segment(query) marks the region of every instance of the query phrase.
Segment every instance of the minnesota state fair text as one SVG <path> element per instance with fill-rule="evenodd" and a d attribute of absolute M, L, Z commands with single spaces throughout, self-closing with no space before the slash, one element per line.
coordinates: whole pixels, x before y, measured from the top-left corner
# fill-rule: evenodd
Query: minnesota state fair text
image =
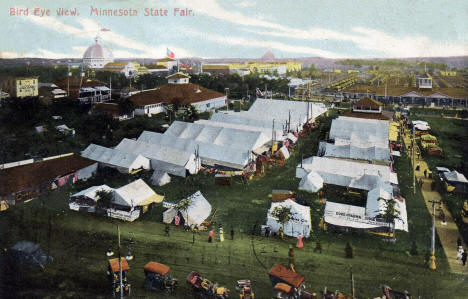
<path fill-rule="evenodd" d="M 194 16 L 194 13 L 192 9 L 184 8 L 174 8 L 170 9 L 156 8 L 144 8 L 143 12 L 143 16 L 167 17 L 168 16 Z M 105 9 L 93 7 L 91 5 L 90 10 L 90 16 L 139 16 L 139 11 L 135 9 L 130 8 L 124 9 L 126 8 L 114 9 Z"/>

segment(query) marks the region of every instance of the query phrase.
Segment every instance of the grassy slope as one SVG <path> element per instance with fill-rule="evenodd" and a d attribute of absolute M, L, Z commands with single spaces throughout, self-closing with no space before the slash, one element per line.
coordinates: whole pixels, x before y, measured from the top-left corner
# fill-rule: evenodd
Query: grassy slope
<path fill-rule="evenodd" d="M 131 248 L 136 258 L 131 264 L 130 280 L 133 286 L 133 294 L 143 296 L 163 296 L 158 293 L 147 294 L 143 288 L 143 265 L 151 259 L 170 265 L 174 276 L 179 278 L 181 287 L 171 298 L 189 298 L 190 290 L 185 281 L 186 275 L 193 270 L 197 270 L 208 278 L 219 282 L 234 291 L 234 284 L 237 279 L 247 278 L 252 279 L 257 298 L 268 298 L 271 294 L 271 287 L 266 272 L 275 263 L 287 264 L 287 247 L 296 240 L 281 241 L 243 234 L 239 230 L 250 231 L 254 223 L 263 224 L 269 202 L 268 195 L 273 188 L 297 189 L 298 180 L 294 178 L 294 170 L 303 151 L 306 157 L 316 152 L 318 131 L 310 137 L 302 140 L 293 156 L 285 167 L 268 169 L 266 176 L 249 181 L 248 185 L 236 180 L 232 187 L 216 187 L 212 176 L 198 175 L 188 180 L 174 179 L 170 185 L 156 189 L 171 201 L 200 188 L 214 208 L 220 208 L 217 220 L 225 227 L 227 240 L 223 243 L 207 244 L 207 233 L 201 233 L 192 246 L 192 234 L 176 228 L 171 228 L 171 238 L 164 236 L 164 226 L 160 222 L 162 208 L 155 209 L 134 223 L 121 223 L 124 248 L 132 241 Z M 314 235 L 311 241 L 306 241 L 304 250 L 296 250 L 296 263 L 298 272 L 305 275 L 308 288 L 318 292 L 326 285 L 329 289 L 349 289 L 349 267 L 353 268 L 358 298 L 369 298 L 379 294 L 379 284 L 386 283 L 397 289 L 409 289 L 413 294 L 439 298 L 463 298 L 468 288 L 460 277 L 448 273 L 442 250 L 438 247 L 438 272 L 432 272 L 423 266 L 423 249 L 429 246 L 430 218 L 419 193 L 413 196 L 409 176 L 409 160 L 404 156 L 397 164 L 401 190 L 407 201 L 410 224 L 410 233 L 398 233 L 396 244 L 387 244 L 379 241 L 378 237 L 365 234 L 343 234 L 322 232 L 314 225 Z M 1 289 L 17 296 L 65 295 L 87 297 L 106 296 L 109 292 L 105 271 L 106 263 L 105 251 L 116 244 L 115 221 L 90 214 L 79 213 L 67 210 L 67 196 L 75 185 L 43 196 L 44 207 L 40 199 L 11 209 L 0 217 L 0 246 L 7 247 L 19 240 L 26 239 L 36 241 L 56 259 L 43 271 L 29 271 L 10 268 L 8 263 L 2 262 L 0 281 L 6 282 L 10 287 Z M 317 202 L 315 194 L 298 193 L 311 204 L 313 223 L 317 224 L 321 216 L 323 207 Z M 349 239 L 355 247 L 355 259 L 344 259 L 344 246 Z M 407 255 L 412 239 L 418 243 L 419 255 L 413 258 Z M 321 239 L 323 254 L 312 253 L 317 239 Z M 236 230 L 235 241 L 230 241 L 228 231 L 232 225 Z M 50 243 L 48 236 L 50 218 Z"/>

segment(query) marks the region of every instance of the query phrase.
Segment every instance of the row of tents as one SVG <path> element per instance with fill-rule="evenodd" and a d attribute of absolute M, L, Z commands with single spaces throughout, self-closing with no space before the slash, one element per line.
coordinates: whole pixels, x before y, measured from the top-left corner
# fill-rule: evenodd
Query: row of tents
<path fill-rule="evenodd" d="M 326 107 L 321 104 L 291 101 L 258 99 L 248 111 L 225 113 L 219 112 L 214 114 L 210 120 L 201 120 L 194 123 L 174 121 L 164 133 L 145 131 L 136 140 L 124 139 L 114 148 L 107 148 L 92 143 L 82 152 L 82 156 L 97 161 L 102 165 L 112 167 L 124 173 L 132 173 L 141 169 L 151 169 L 182 177 L 197 173 L 202 165 L 227 169 L 242 170 L 264 152 L 269 150 L 274 141 L 285 141 L 292 131 L 300 130 L 305 123 L 327 111 Z"/>

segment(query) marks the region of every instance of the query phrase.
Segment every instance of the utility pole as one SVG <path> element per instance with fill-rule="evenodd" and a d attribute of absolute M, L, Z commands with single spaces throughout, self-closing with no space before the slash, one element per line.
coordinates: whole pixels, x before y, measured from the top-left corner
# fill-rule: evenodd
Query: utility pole
<path fill-rule="evenodd" d="M 431 246 L 431 254 L 429 268 L 432 270 L 436 270 L 436 266 L 435 249 L 435 205 L 438 204 L 440 205 L 442 203 L 439 201 L 430 200 L 429 202 L 432 203 L 433 210 L 432 219 L 432 227 Z"/>
<path fill-rule="evenodd" d="M 354 281 L 354 277 L 353 273 L 352 268 L 350 268 L 350 272 L 351 288 L 351 295 L 353 299 L 355 299 L 355 292 Z"/>
<path fill-rule="evenodd" d="M 123 282 L 122 273 L 121 256 L 121 250 L 120 233 L 120 229 L 119 225 L 117 225 L 118 235 L 118 252 L 119 270 L 119 275 L 120 293 L 120 298 L 123 299 Z"/>
<path fill-rule="evenodd" d="M 226 100 L 226 111 L 228 111 L 229 105 L 228 96 L 229 88 L 225 88 Z"/>
<path fill-rule="evenodd" d="M 411 139 L 412 153 L 412 159 L 413 177 L 413 193 L 416 194 L 416 177 L 415 170 L 416 172 L 415 163 L 415 152 L 414 127 L 412 129 Z"/>

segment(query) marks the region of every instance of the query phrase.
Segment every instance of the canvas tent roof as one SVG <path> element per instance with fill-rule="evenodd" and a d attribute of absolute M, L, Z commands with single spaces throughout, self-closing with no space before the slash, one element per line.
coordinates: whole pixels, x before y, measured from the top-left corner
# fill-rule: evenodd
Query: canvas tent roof
<path fill-rule="evenodd" d="M 468 181 L 465 176 L 461 173 L 460 173 L 455 170 L 454 170 L 450 172 L 446 172 L 443 174 L 448 181 L 453 182 L 457 182 L 468 183 Z"/>
<path fill-rule="evenodd" d="M 270 136 L 272 133 L 272 126 L 270 123 L 270 128 L 259 127 L 246 124 L 239 124 L 219 121 L 209 120 L 199 120 L 194 123 L 198 124 L 214 126 L 221 127 L 236 129 L 249 131 L 260 132 L 266 135 L 266 136 Z M 283 136 L 283 132 L 282 128 L 277 126 L 274 131 L 276 135 L 276 139 L 278 140 L 282 140 Z M 215 113 L 218 114 L 223 114 L 221 113 Z"/>
<path fill-rule="evenodd" d="M 114 190 L 114 203 L 120 205 L 133 207 L 138 206 L 142 206 L 147 205 L 151 203 L 160 203 L 164 198 L 164 197 L 155 193 L 141 178 L 135 181 L 119 188 Z"/>
<path fill-rule="evenodd" d="M 71 195 L 71 197 L 79 197 L 83 196 L 94 200 L 96 201 L 97 195 L 96 193 L 99 191 L 103 191 L 112 192 L 114 189 L 106 185 L 102 185 L 98 186 L 93 186 L 91 187 Z"/>
<path fill-rule="evenodd" d="M 322 177 L 314 171 L 312 171 L 302 178 L 299 184 L 299 190 L 309 191 L 312 192 L 316 192 L 323 188 L 323 181 Z"/>
<path fill-rule="evenodd" d="M 186 139 L 171 135 L 147 131 L 143 131 L 138 140 L 139 141 L 146 142 L 152 144 L 167 146 L 182 151 L 195 153 L 197 150 L 203 164 L 212 166 L 215 164 L 238 169 L 243 169 L 248 162 L 251 155 L 248 150 L 240 150 L 232 147 L 215 145 L 210 143 L 202 142 L 190 139 Z"/>
<path fill-rule="evenodd" d="M 311 171 L 317 172 L 323 179 L 325 183 L 343 186 L 347 186 L 361 189 L 370 190 L 374 188 L 379 181 L 379 179 L 384 183 L 398 184 L 395 174 L 392 174 L 389 166 L 363 163 L 342 160 L 315 156 L 303 160 L 301 169 L 301 164 L 298 165 L 296 169 L 296 177 L 301 178 Z"/>
<path fill-rule="evenodd" d="M 343 145 L 339 145 L 328 143 L 323 142 L 324 146 L 324 156 L 331 157 L 366 160 L 371 161 L 390 161 L 390 151 L 388 147 L 383 148 L 375 146 L 364 147 L 360 147 L 352 144 Z"/>
<path fill-rule="evenodd" d="M 171 223 L 176 215 L 180 212 L 184 218 L 186 224 L 190 226 L 200 225 L 204 221 L 208 218 L 211 213 L 211 205 L 202 194 L 199 190 L 188 198 L 190 198 L 190 203 L 189 207 L 185 210 L 177 210 L 176 206 L 170 208 L 163 213 L 163 222 L 167 223 Z"/>
<path fill-rule="evenodd" d="M 339 139 L 350 140 L 353 134 L 361 140 L 365 141 L 369 143 L 379 143 L 383 141 L 388 143 L 389 135 L 389 122 L 384 120 L 365 119 L 359 118 L 347 117 L 341 116 L 331 122 L 332 123 L 329 135 L 329 139 Z"/>
<path fill-rule="evenodd" d="M 310 207 L 301 205 L 289 199 L 279 202 L 272 202 L 271 206 L 267 214 L 267 225 L 270 226 L 273 232 L 278 232 L 281 226 L 283 227 L 284 233 L 290 236 L 297 237 L 300 235 L 307 238 L 310 234 L 311 224 Z M 276 208 L 290 208 L 292 214 L 291 218 L 288 222 L 284 224 L 280 223 L 278 219 L 273 216 L 272 214 Z"/>
<path fill-rule="evenodd" d="M 157 186 L 162 186 L 168 183 L 170 183 L 171 179 L 168 173 L 166 172 L 155 170 L 152 175 L 150 179 L 152 185 Z"/>
<path fill-rule="evenodd" d="M 164 171 L 170 174 L 185 177 L 186 175 L 186 170 L 192 173 L 197 173 L 196 165 L 197 165 L 194 153 L 182 151 L 171 147 L 165 146 L 159 144 L 157 145 L 125 138 L 117 145 L 116 149 L 126 152 L 137 153 L 149 159 L 150 159 L 152 169 L 157 170 Z"/>
<path fill-rule="evenodd" d="M 112 149 L 101 146 L 94 144 L 90 144 L 81 154 L 81 156 L 98 162 L 103 163 L 114 166 L 124 168 L 129 170 L 134 169 L 142 168 L 147 169 L 149 168 L 149 163 L 148 159 L 136 153 L 129 151 L 122 151 L 118 149 Z"/>
<path fill-rule="evenodd" d="M 52 258 L 46 255 L 41 249 L 38 244 L 32 242 L 26 241 L 19 241 L 13 245 L 10 249 L 11 256 L 19 263 L 25 263 L 37 266 L 43 267 L 48 261 L 52 259 Z"/>
<path fill-rule="evenodd" d="M 185 122 L 175 121 L 164 134 L 171 135 L 186 139 L 191 139 L 195 141 L 214 144 L 216 145 L 234 148 L 247 151 L 248 150 L 253 150 L 272 140 L 271 137 L 269 137 L 260 132 L 256 132 L 236 129 L 212 126 Z"/>

